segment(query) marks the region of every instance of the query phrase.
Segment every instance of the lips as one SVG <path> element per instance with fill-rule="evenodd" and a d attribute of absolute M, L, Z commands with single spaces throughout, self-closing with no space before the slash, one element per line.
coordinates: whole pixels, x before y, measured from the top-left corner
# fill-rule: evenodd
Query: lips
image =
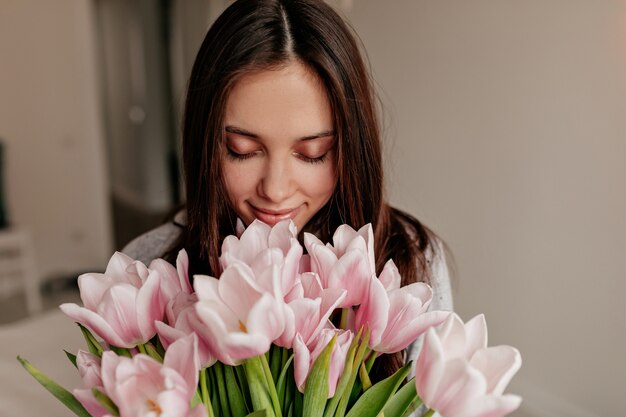
<path fill-rule="evenodd" d="M 269 225 L 273 225 L 283 220 L 291 219 L 292 220 L 296 217 L 300 210 L 302 206 L 299 206 L 294 208 L 277 210 L 272 210 L 263 208 L 259 208 L 252 205 L 250 205 L 255 218 Z"/>

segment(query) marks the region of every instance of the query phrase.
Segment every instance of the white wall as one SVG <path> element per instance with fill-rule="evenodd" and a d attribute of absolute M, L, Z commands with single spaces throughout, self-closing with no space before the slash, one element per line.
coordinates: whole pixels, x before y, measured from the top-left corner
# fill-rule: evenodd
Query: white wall
<path fill-rule="evenodd" d="M 357 0 L 349 16 L 367 49 L 388 115 L 389 181 L 392 201 L 423 219 L 448 242 L 456 258 L 456 310 L 466 319 L 485 311 L 492 344 L 511 344 L 520 348 L 525 363 L 510 389 L 525 396 L 525 408 L 540 417 L 602 416 L 617 417 L 626 415 L 626 301 L 626 65 L 626 2 L 615 0 L 537 0 L 515 1 L 489 0 L 399 0 L 392 2 Z"/>
<path fill-rule="evenodd" d="M 0 135 L 6 143 L 6 183 L 9 213 L 12 223 L 30 232 L 34 241 L 39 272 L 42 277 L 104 268 L 112 250 L 108 200 L 103 145 L 102 124 L 99 98 L 93 12 L 89 2 L 70 0 L 41 1 L 31 0 L 1 0 L 0 5 Z"/>

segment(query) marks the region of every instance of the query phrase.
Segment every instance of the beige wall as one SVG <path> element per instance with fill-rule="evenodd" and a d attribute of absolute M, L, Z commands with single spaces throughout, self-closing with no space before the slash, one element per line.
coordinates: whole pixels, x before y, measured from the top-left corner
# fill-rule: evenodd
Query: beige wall
<path fill-rule="evenodd" d="M 96 57 L 93 10 L 89 2 L 72 0 L 39 1 L 35 0 L 1 0 L 0 5 L 0 135 L 6 143 L 6 183 L 9 213 L 13 224 L 30 233 L 35 243 L 36 258 L 40 275 L 45 277 L 103 268 L 112 252 L 108 197 L 97 64 Z"/>
<path fill-rule="evenodd" d="M 507 343 L 521 348 L 525 364 L 510 389 L 525 396 L 524 406 L 538 417 L 618 417 L 626 415 L 626 403 L 621 399 L 626 389 L 626 186 L 626 3 L 622 0 L 394 0 L 356 0 L 347 14 L 364 40 L 387 112 L 388 176 L 391 200 L 424 220 L 448 242 L 456 259 L 456 309 L 466 320 L 478 312 L 486 312 L 492 344 Z M 49 273 L 102 264 L 110 254 L 111 244 L 92 14 L 88 1 L 1 0 L 0 5 L 0 135 L 9 142 L 8 180 L 9 208 L 14 222 L 33 231 L 42 271 Z"/>
<path fill-rule="evenodd" d="M 489 0 L 398 0 L 392 2 L 357 0 L 348 15 L 365 43 L 387 112 L 388 176 L 392 201 L 416 215 L 433 227 L 449 244 L 456 259 L 455 301 L 458 312 L 467 319 L 480 312 L 486 313 L 492 344 L 513 344 L 521 349 L 525 364 L 510 388 L 526 397 L 524 407 L 539 417 L 626 416 L 626 300 L 626 10 L 625 1 L 595 0 L 537 0 L 515 1 Z"/>

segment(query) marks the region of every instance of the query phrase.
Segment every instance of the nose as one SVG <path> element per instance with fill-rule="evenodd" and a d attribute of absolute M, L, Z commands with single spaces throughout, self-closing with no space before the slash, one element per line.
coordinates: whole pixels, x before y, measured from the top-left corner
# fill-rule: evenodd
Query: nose
<path fill-rule="evenodd" d="M 292 176 L 290 170 L 289 164 L 283 161 L 279 161 L 275 160 L 269 160 L 264 170 L 263 176 L 258 185 L 258 193 L 264 198 L 273 203 L 280 203 L 290 197 L 292 190 Z"/>

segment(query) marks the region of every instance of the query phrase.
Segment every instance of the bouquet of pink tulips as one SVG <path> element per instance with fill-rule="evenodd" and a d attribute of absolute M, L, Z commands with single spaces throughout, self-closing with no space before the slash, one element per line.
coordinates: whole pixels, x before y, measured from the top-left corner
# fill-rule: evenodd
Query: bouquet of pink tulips
<path fill-rule="evenodd" d="M 25 360 L 18 358 L 32 375 L 80 417 L 118 416 L 302 417 L 403 417 L 424 403 L 427 416 L 437 412 L 444 417 L 498 417 L 517 409 L 522 399 L 502 393 L 522 362 L 518 351 L 510 346 L 487 347 L 487 330 L 483 315 L 464 323 L 453 313 L 428 310 L 433 290 L 423 282 L 401 287 L 398 270 L 390 259 L 380 274 L 376 275 L 372 228 L 368 225 L 357 231 L 342 225 L 333 236 L 333 244 L 325 244 L 309 233 L 304 238 L 307 255 L 298 241 L 294 224 L 286 220 L 272 227 L 256 221 L 244 231 L 224 239 L 220 261 L 223 272 L 219 278 L 195 275 L 191 288 L 186 252 L 180 251 L 175 267 L 157 258 L 147 266 L 118 252 L 111 259 L 104 274 L 87 273 L 78 278 L 83 306 L 63 304 L 60 309 L 79 324 L 89 350 L 67 355 L 82 377 L 82 386 L 69 391 L 59 386 Z M 368 375 L 379 354 L 400 352 L 422 336 L 422 348 L 414 367 L 415 377 L 407 380 L 413 368 L 410 362 L 386 379 L 373 384 Z"/>

